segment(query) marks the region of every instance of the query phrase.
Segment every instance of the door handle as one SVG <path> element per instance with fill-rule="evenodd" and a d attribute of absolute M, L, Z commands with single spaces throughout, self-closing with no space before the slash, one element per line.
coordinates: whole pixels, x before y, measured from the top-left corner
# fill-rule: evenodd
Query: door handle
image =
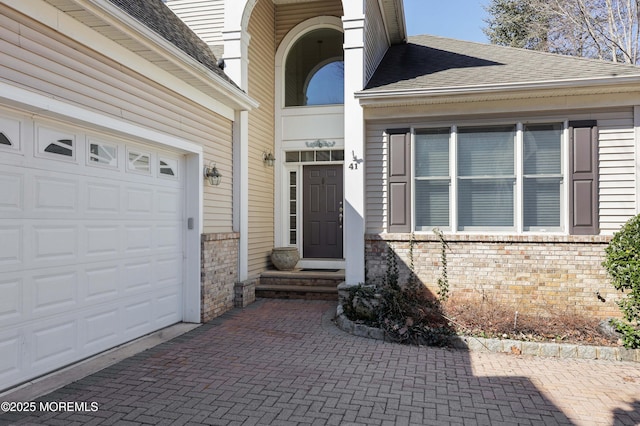
<path fill-rule="evenodd" d="M 343 227 L 343 211 L 344 211 L 343 207 L 343 203 L 341 200 L 339 203 L 339 207 L 338 209 L 339 213 L 338 218 L 339 216 L 339 228 L 342 229 Z"/>

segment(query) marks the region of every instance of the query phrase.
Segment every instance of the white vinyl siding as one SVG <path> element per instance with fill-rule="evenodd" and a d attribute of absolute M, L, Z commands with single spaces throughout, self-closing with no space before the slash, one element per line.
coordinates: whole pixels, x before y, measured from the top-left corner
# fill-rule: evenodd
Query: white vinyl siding
<path fill-rule="evenodd" d="M 249 143 L 248 164 L 249 172 L 248 228 L 249 235 L 248 272 L 249 276 L 257 276 L 268 267 L 269 255 L 274 246 L 274 167 L 268 167 L 263 164 L 262 156 L 264 151 L 274 151 L 274 105 L 275 101 L 274 78 L 275 71 L 274 64 L 274 6 L 269 0 L 257 3 L 253 10 L 248 30 L 252 37 L 249 47 L 249 57 L 248 94 L 260 103 L 260 107 L 249 112 Z M 278 157 L 275 161 L 282 161 Z"/>
<path fill-rule="evenodd" d="M 365 211 L 367 212 L 366 229 L 366 233 L 380 233 L 386 231 L 387 217 L 387 162 L 388 154 L 387 150 L 388 136 L 385 132 L 386 124 L 382 123 L 369 124 L 366 129 L 366 137 L 365 200 L 366 204 Z"/>
<path fill-rule="evenodd" d="M 275 7 L 275 44 L 276 49 L 289 31 L 302 22 L 308 19 L 320 16 L 328 16 L 343 17 L 342 4 L 340 0 L 324 0 L 322 1 L 316 1 L 300 3 L 278 4 Z"/>
<path fill-rule="evenodd" d="M 365 60 L 365 84 L 368 82 L 382 60 L 389 46 L 382 16 L 379 6 L 378 0 L 367 0 L 366 7 L 365 38 L 365 46 L 364 50 Z"/>
<path fill-rule="evenodd" d="M 222 31 L 224 30 L 224 0 L 166 0 L 167 6 L 199 36 L 204 41 L 210 45 L 223 45 Z"/>
<path fill-rule="evenodd" d="M 636 214 L 635 141 L 633 119 L 633 112 L 630 110 L 623 113 L 610 114 L 598 119 L 599 139 L 599 206 L 600 228 L 602 234 L 611 234 L 619 229 L 628 219 Z"/>
<path fill-rule="evenodd" d="M 25 17 L 14 13 L 0 5 L 0 36 L 5 42 L 0 47 L 0 54 L 3 58 L 0 68 L 0 73 L 6 82 L 30 89 L 38 93 L 46 93 L 65 102 L 123 120 L 204 146 L 204 162 L 215 161 L 224 178 L 220 187 L 204 186 L 204 232 L 232 232 L 232 149 L 231 136 L 232 122 L 156 84 L 102 56 L 97 52 L 70 41 L 58 33 L 44 28 Z"/>

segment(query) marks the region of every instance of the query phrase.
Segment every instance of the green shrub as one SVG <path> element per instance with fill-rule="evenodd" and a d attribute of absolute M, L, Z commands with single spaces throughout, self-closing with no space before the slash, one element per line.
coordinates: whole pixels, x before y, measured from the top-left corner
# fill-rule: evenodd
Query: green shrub
<path fill-rule="evenodd" d="M 613 323 L 618 331 L 623 334 L 623 342 L 626 348 L 640 348 L 640 215 L 637 215 L 626 223 L 613 237 L 610 243 L 605 249 L 606 256 L 603 265 L 609 274 L 613 286 L 625 295 L 618 303 L 624 316 L 624 321 L 614 320 Z"/>

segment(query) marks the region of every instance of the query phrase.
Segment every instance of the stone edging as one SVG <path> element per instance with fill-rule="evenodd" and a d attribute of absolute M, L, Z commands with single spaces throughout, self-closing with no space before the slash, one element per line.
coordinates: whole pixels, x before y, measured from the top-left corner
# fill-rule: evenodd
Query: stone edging
<path fill-rule="evenodd" d="M 504 339 L 493 339 L 464 336 L 456 336 L 451 338 L 451 346 L 457 349 L 479 352 L 506 353 L 518 355 L 526 355 L 567 359 L 609 360 L 617 361 L 640 362 L 640 349 L 628 349 L 620 347 L 592 346 L 557 343 L 533 342 Z M 380 340 L 385 340 L 385 335 L 382 329 L 367 326 L 363 324 L 357 324 L 348 319 L 343 313 L 342 306 L 338 305 L 334 320 L 337 327 L 346 332 L 356 336 Z"/>

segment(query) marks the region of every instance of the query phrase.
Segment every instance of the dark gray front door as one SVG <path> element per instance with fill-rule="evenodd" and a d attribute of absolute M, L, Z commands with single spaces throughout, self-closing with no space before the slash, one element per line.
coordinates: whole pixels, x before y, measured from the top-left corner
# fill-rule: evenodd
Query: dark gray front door
<path fill-rule="evenodd" d="M 340 217 L 343 200 L 343 165 L 311 165 L 302 167 L 304 175 L 303 182 L 303 258 L 324 258 L 339 259 L 343 258 L 343 237 L 341 215 Z"/>

